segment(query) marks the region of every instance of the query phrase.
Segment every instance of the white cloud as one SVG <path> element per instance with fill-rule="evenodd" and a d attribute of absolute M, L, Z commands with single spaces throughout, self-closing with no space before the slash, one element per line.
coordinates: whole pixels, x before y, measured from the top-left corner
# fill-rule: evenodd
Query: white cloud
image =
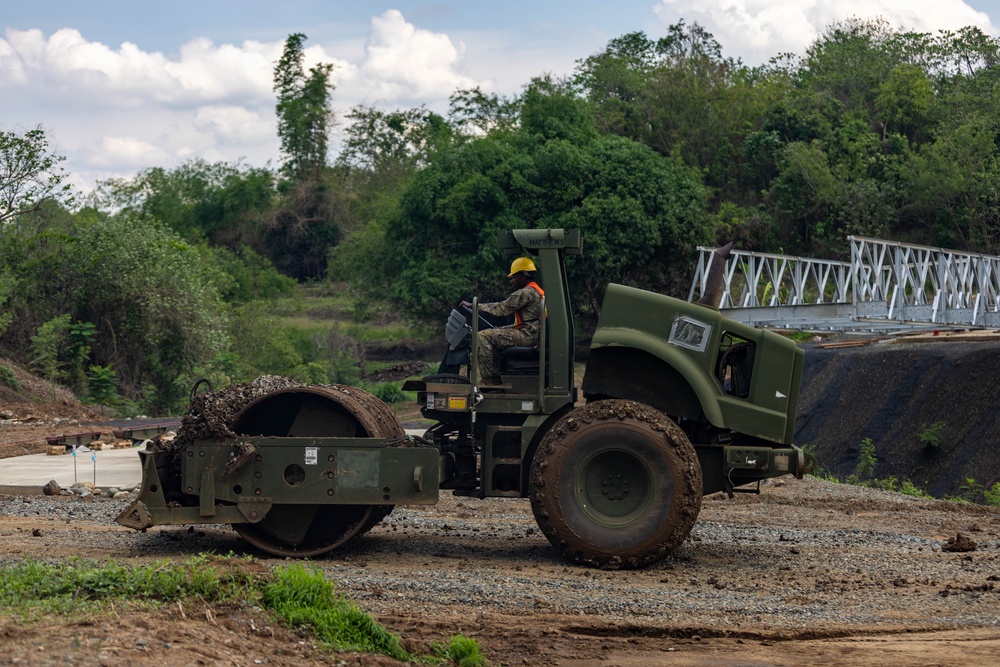
<path fill-rule="evenodd" d="M 31 126 L 41 123 L 61 142 L 74 183 L 102 179 L 154 166 L 172 167 L 194 156 L 212 161 L 245 159 L 260 166 L 279 157 L 274 114 L 273 69 L 285 42 L 246 41 L 241 44 L 217 44 L 203 36 L 181 44 L 176 54 L 143 50 L 129 41 L 115 47 L 86 39 L 77 29 L 63 28 L 47 36 L 41 30 L 6 30 L 0 40 L 0 99 L 4 99 L 4 122 Z M 333 62 L 334 104 L 340 114 L 358 103 L 376 103 L 392 107 L 424 104 L 441 110 L 455 88 L 490 85 L 462 74 L 465 46 L 443 33 L 421 29 L 406 21 L 401 12 L 390 10 L 372 18 L 362 47 L 357 35 L 336 43 L 307 44 L 303 56 L 307 68 L 321 62 Z M 351 60 L 331 57 L 333 51 Z"/>
<path fill-rule="evenodd" d="M 129 166 L 135 168 L 141 168 L 151 165 L 171 162 L 174 156 L 161 148 L 142 140 L 130 137 L 106 136 L 99 141 L 99 149 L 93 152 L 88 162 L 92 167 L 112 167 Z"/>
<path fill-rule="evenodd" d="M 664 26 L 675 23 L 682 18 L 689 23 L 696 21 L 714 35 L 723 47 L 724 55 L 738 57 L 751 64 L 759 64 L 785 51 L 801 55 L 823 32 L 830 24 L 853 17 L 864 18 L 884 17 L 894 27 L 933 33 L 941 29 L 956 29 L 970 25 L 978 26 L 989 34 L 1000 34 L 985 13 L 976 11 L 960 0 L 661 0 L 655 9 Z"/>
<path fill-rule="evenodd" d="M 0 87 L 16 86 L 38 87 L 40 83 L 51 93 L 74 95 L 74 100 L 95 104 L 117 104 L 140 105 L 149 103 L 179 105 L 233 98 L 261 101 L 271 96 L 271 71 L 282 45 L 249 41 L 239 46 L 214 44 L 209 40 L 200 37 L 183 45 L 177 58 L 171 59 L 159 52 L 144 52 L 134 44 L 125 42 L 116 50 L 97 42 L 87 41 L 77 30 L 64 28 L 47 38 L 38 30 L 7 30 L 5 39 L 0 41 Z"/>
<path fill-rule="evenodd" d="M 219 105 L 202 107 L 196 111 L 193 122 L 194 126 L 198 131 L 212 135 L 221 143 L 234 145 L 241 144 L 258 144 L 272 139 L 275 133 L 275 121 L 273 116 L 264 117 L 256 111 L 244 107 Z"/>
<path fill-rule="evenodd" d="M 404 102 L 415 101 L 426 102 L 445 99 L 458 88 L 472 87 L 481 83 L 459 72 L 466 48 L 463 43 L 454 44 L 448 35 L 421 29 L 407 22 L 399 10 L 389 10 L 372 19 L 370 31 L 364 49 L 364 59 L 357 67 L 343 72 L 345 88 L 355 95 L 369 101 L 373 99 Z"/>

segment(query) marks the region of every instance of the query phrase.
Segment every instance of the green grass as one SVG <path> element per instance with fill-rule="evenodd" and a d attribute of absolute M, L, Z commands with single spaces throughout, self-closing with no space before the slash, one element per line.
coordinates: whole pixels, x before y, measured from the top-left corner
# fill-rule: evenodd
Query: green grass
<path fill-rule="evenodd" d="M 34 561 L 4 565 L 0 571 L 0 608 L 15 610 L 38 608 L 63 610 L 116 598 L 144 601 L 171 602 L 183 598 L 198 597 L 209 602 L 220 602 L 246 595 L 254 586 L 253 577 L 228 568 L 224 571 L 209 565 L 210 557 L 202 555 L 179 565 L 163 562 L 142 566 L 129 565 L 111 561 L 101 564 L 83 560 L 73 560 L 58 564 L 42 561 Z"/>
<path fill-rule="evenodd" d="M 447 645 L 433 644 L 432 649 L 440 656 L 451 661 L 459 667 L 484 667 L 489 664 L 480 653 L 479 646 L 476 641 L 465 637 L 460 634 L 452 638 Z"/>
<path fill-rule="evenodd" d="M 333 326 L 337 326 L 340 333 L 364 343 L 411 339 L 425 339 L 433 334 L 427 326 L 403 320 L 396 314 L 378 307 L 360 308 L 359 303 L 346 291 L 331 294 L 327 294 L 315 289 L 301 288 L 295 295 L 278 299 L 271 304 L 272 313 L 282 327 L 301 330 L 310 334 L 327 332 Z"/>
<path fill-rule="evenodd" d="M 382 654 L 404 662 L 412 661 L 413 657 L 402 647 L 399 638 L 388 632 L 371 617 L 345 598 L 335 594 L 333 584 L 325 580 L 319 572 L 307 570 L 301 566 L 294 565 L 275 572 L 274 578 L 263 588 L 262 595 L 263 604 L 271 609 L 290 627 L 307 627 L 330 649 Z"/>
<path fill-rule="evenodd" d="M 113 561 L 102 563 L 87 560 L 14 562 L 0 565 L 0 613 L 27 621 L 43 616 L 82 613 L 91 614 L 103 605 L 126 604 L 134 609 L 153 608 L 190 598 L 213 604 L 237 603 L 241 606 L 260 605 L 287 627 L 311 631 L 326 650 L 382 654 L 404 662 L 416 661 L 425 664 L 453 664 L 462 667 L 483 667 L 487 665 L 475 640 L 457 635 L 444 644 L 431 643 L 431 655 L 414 655 L 405 650 L 400 640 L 352 602 L 336 592 L 333 583 L 325 580 L 322 573 L 296 564 L 278 568 L 269 573 L 249 558 L 217 557 L 203 554 L 183 562 L 159 561 L 144 566 Z"/>

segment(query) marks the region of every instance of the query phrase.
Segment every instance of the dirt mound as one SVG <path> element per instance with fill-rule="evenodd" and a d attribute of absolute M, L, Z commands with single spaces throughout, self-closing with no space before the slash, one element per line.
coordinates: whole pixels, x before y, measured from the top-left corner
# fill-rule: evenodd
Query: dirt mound
<path fill-rule="evenodd" d="M 83 422 L 102 418 L 99 413 L 81 404 L 75 396 L 68 388 L 44 380 L 30 373 L 8 359 L 0 357 L 0 419 L 16 422 L 40 422 L 58 420 L 73 420 Z"/>
<path fill-rule="evenodd" d="M 809 348 L 806 353 L 795 438 L 797 445 L 813 445 L 820 463 L 839 476 L 846 476 L 856 470 L 862 439 L 871 438 L 878 458 L 876 476 L 909 478 L 935 496 L 955 494 L 968 477 L 989 488 L 1000 476 L 1000 411 L 996 408 L 1000 395 L 1000 343 L 938 343 L 906 344 L 890 342 L 855 348 L 829 349 Z M 935 431 L 940 443 L 936 446 L 927 444 L 928 429 Z"/>
<path fill-rule="evenodd" d="M 6 368 L 9 374 L 5 371 L 0 371 L 0 400 L 4 403 L 35 403 L 41 401 L 63 403 L 63 402 L 79 404 L 72 392 L 65 387 L 44 380 L 30 373 L 17 364 L 6 358 L 0 358 L 0 367 Z"/>

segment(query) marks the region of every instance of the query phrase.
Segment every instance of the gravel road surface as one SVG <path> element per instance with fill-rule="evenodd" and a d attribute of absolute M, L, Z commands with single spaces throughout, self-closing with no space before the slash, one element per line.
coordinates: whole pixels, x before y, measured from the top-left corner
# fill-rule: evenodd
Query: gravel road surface
<path fill-rule="evenodd" d="M 477 638 L 493 664 L 618 665 L 661 665 L 669 652 L 670 664 L 713 665 L 819 664 L 864 665 L 889 664 L 997 664 L 1000 653 L 1000 510 L 946 501 L 918 499 L 877 490 L 835 484 L 808 477 L 804 480 L 782 479 L 763 485 L 761 495 L 707 496 L 699 520 L 687 541 L 664 561 L 637 571 L 607 571 L 579 567 L 562 561 L 537 528 L 527 500 L 443 498 L 437 506 L 398 509 L 362 539 L 316 563 L 340 589 L 392 629 L 415 642 L 461 633 Z M 0 556 L 6 559 L 70 557 L 148 559 L 180 559 L 206 551 L 255 553 L 229 527 L 156 527 L 142 534 L 119 527 L 112 520 L 126 504 L 123 500 L 0 496 Z M 266 566 L 284 563 L 257 553 Z"/>

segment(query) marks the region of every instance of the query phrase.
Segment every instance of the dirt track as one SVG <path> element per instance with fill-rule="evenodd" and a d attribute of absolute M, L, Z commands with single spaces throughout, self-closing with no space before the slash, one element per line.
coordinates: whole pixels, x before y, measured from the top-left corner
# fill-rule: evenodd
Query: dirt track
<path fill-rule="evenodd" d="M 846 665 L 942 665 L 997 664 L 1000 645 L 1000 511 L 940 501 L 928 501 L 810 479 L 766 484 L 761 496 L 708 497 L 690 538 L 668 559 L 644 570 L 615 572 L 581 568 L 564 563 L 537 530 L 527 501 L 444 498 L 437 507 L 397 511 L 368 535 L 332 557 L 316 562 L 341 589 L 416 648 L 459 632 L 477 638 L 493 664 L 594 666 L 831 664 Z M 22 664 L 252 664 L 319 664 L 320 658 L 300 636 L 274 627 L 252 609 L 214 611 L 169 608 L 150 618 L 72 619 L 53 627 L 19 628 L 0 623 L 5 655 L 23 658 Z M 208 550 L 224 553 L 249 548 L 229 528 L 155 528 L 142 535 L 109 524 L 120 502 L 1 497 L 0 506 L 0 558 L 184 558 Z M 940 548 L 959 531 L 977 541 L 976 551 L 949 554 Z M 284 562 L 277 559 L 262 559 L 267 567 Z M 368 658 L 361 664 L 393 664 Z"/>

